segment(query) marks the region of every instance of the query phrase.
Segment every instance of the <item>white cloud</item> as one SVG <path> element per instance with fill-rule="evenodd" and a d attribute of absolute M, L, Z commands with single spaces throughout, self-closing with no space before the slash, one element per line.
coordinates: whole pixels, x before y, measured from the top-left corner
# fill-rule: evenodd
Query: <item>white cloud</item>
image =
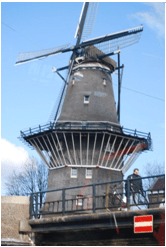
<path fill-rule="evenodd" d="M 4 188 L 4 183 L 7 177 L 9 177 L 11 172 L 15 170 L 16 171 L 21 171 L 25 162 L 29 159 L 28 153 L 24 148 L 15 146 L 15 145 L 4 139 L 1 139 L 1 179 L 2 185 Z"/>
<path fill-rule="evenodd" d="M 137 19 L 143 24 L 145 23 L 148 27 L 156 32 L 157 32 L 158 37 L 160 38 L 165 36 L 165 3 L 161 2 L 160 3 L 154 2 L 150 2 L 152 3 L 144 3 L 150 7 L 149 11 L 147 12 L 144 11 L 135 13 L 132 16 L 132 17 Z"/>
<path fill-rule="evenodd" d="M 28 160 L 28 154 L 26 150 L 24 148 L 15 146 L 15 145 L 4 139 L 1 139 L 1 161 L 3 165 L 4 163 L 10 165 L 11 163 L 16 167 L 20 166 L 22 163 L 23 161 L 24 163 L 27 158 Z"/>

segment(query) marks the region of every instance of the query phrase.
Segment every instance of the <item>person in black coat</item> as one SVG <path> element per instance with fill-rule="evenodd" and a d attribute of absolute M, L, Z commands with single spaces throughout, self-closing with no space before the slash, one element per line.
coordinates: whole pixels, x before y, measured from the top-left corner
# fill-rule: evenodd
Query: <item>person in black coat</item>
<path fill-rule="evenodd" d="M 132 174 L 127 177 L 127 180 L 132 179 L 136 179 L 136 180 L 131 180 L 129 181 L 130 185 L 130 194 L 128 195 L 131 195 L 131 193 L 141 193 L 143 196 L 143 193 L 142 180 L 140 175 L 138 175 L 139 171 L 138 167 L 137 169 L 136 167 L 133 172 L 133 174 Z M 126 197 L 127 195 L 127 181 L 125 185 Z M 139 178 L 141 179 L 137 179 L 135 178 Z"/>

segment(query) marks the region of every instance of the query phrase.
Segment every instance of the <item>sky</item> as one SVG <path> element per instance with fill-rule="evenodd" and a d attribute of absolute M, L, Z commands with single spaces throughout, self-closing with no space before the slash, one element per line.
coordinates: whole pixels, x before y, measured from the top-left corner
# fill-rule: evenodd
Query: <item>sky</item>
<path fill-rule="evenodd" d="M 1 5 L 1 181 L 2 185 L 1 194 L 5 196 L 5 188 L 4 183 L 14 169 L 16 171 L 21 171 L 24 163 L 30 155 L 40 159 L 36 151 L 32 150 L 19 140 L 20 131 L 45 123 L 48 121 L 53 108 L 57 101 L 63 82 L 57 74 L 52 72 L 52 67 L 59 68 L 67 65 L 71 54 L 66 53 L 31 62 L 16 66 L 14 65 L 19 52 L 26 52 L 52 48 L 67 44 L 75 45 L 76 41 L 74 37 L 82 7 L 82 2 L 52 2 L 48 3 L 42 2 L 38 3 L 32 2 L 2 2 Z M 153 151 L 143 152 L 124 176 L 131 174 L 135 167 L 140 168 L 140 175 L 144 176 L 144 166 L 150 163 L 164 164 L 165 160 L 165 4 L 162 2 L 159 3 L 151 2 L 146 3 L 142 2 L 99 2 L 98 10 L 92 35 L 87 38 L 89 39 L 139 26 L 143 24 L 144 30 L 138 43 L 121 50 L 120 61 L 124 65 L 121 94 L 121 115 L 120 122 L 125 128 L 134 129 L 147 133 L 150 132 L 153 142 Z M 117 103 L 118 90 L 118 79 L 116 73 L 113 76 L 113 84 L 115 99 Z M 65 77 L 66 71 L 60 73 Z M 116 55 L 113 59 L 117 60 Z"/>

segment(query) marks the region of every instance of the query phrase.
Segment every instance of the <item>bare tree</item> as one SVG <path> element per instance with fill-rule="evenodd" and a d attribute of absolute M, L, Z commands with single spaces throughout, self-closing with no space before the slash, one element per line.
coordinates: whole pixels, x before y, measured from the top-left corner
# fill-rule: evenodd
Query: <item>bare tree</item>
<path fill-rule="evenodd" d="M 47 189 L 48 173 L 48 169 L 46 165 L 42 162 L 39 163 L 34 157 L 30 157 L 30 159 L 24 164 L 23 171 L 19 172 L 17 172 L 13 171 L 13 172 L 8 178 L 6 183 L 5 184 L 7 192 L 7 195 L 16 195 L 25 196 L 31 193 L 40 191 L 40 192 Z"/>
<path fill-rule="evenodd" d="M 148 163 L 145 165 L 144 166 L 144 177 L 147 176 L 154 176 L 165 174 L 165 165 L 163 161 L 163 164 L 161 164 L 156 161 L 152 164 L 153 163 Z M 149 179 L 144 179 L 143 182 L 144 189 L 149 189 L 154 182 L 157 178 L 147 178 Z"/>

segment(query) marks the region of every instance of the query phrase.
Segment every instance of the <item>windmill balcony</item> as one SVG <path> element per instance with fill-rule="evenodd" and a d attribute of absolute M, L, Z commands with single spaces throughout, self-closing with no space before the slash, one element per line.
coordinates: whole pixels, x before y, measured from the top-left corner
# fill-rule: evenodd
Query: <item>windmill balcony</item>
<path fill-rule="evenodd" d="M 147 134 L 136 130 L 132 130 L 121 127 L 120 125 L 109 122 L 73 121 L 54 121 L 23 131 L 21 131 L 21 140 L 26 141 L 27 144 L 37 151 L 40 156 L 47 165 L 50 170 L 67 166 L 90 167 L 97 167 L 119 171 L 126 172 L 142 151 L 148 150 L 152 150 L 152 143 L 150 133 Z"/>

